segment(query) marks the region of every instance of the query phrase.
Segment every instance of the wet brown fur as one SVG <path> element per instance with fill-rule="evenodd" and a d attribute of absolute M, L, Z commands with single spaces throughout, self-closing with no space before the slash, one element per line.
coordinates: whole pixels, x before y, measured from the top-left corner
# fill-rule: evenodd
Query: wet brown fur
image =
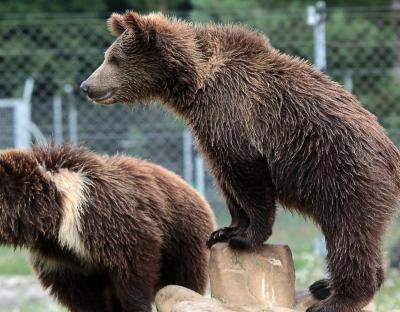
<path fill-rule="evenodd" d="M 161 167 L 142 160 L 124 156 L 100 157 L 85 149 L 71 145 L 54 147 L 36 147 L 32 150 L 7 150 L 0 153 L 0 244 L 28 248 L 34 270 L 43 286 L 50 289 L 50 293 L 71 311 L 106 312 L 151 311 L 151 302 L 157 289 L 168 284 L 182 285 L 203 294 L 206 289 L 208 252 L 204 242 L 214 227 L 214 219 L 211 209 L 202 197 L 175 174 Z M 85 197 L 77 228 L 85 251 L 80 255 L 60 243 L 60 224 L 65 213 L 64 200 L 76 190 L 70 189 L 68 194 L 58 188 L 52 177 L 71 173 L 84 177 L 86 182 Z"/>
<path fill-rule="evenodd" d="M 192 131 L 227 202 L 232 218 L 230 227 L 213 232 L 208 242 L 210 246 L 218 241 L 228 241 L 233 248 L 257 248 L 272 234 L 277 202 L 314 220 L 320 227 L 326 239 L 328 253 L 327 258 L 330 278 L 313 285 L 312 291 L 321 301 L 309 308 L 307 312 L 356 312 L 369 302 L 383 282 L 382 241 L 385 230 L 398 208 L 400 192 L 400 152 L 389 139 L 373 115 L 364 109 L 352 95 L 304 60 L 283 54 L 270 46 L 266 37 L 246 27 L 238 25 L 195 25 L 160 15 L 139 15 L 133 11 L 123 15 L 113 14 L 109 20 L 110 29 L 118 37 L 106 53 L 104 63 L 84 83 L 89 87 L 88 96 L 96 100 L 96 94 L 102 94 L 112 86 L 115 91 L 109 98 L 97 102 L 108 104 L 119 102 L 130 103 L 152 97 L 160 98 L 167 108 L 185 119 Z M 114 74 L 108 75 L 110 69 Z"/>

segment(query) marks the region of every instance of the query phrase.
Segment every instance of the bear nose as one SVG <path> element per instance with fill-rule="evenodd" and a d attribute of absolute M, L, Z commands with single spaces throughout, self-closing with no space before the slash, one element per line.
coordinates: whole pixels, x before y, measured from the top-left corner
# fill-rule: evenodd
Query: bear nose
<path fill-rule="evenodd" d="M 88 93 L 89 91 L 89 87 L 86 83 L 86 81 L 83 81 L 80 86 L 80 88 L 83 92 Z"/>

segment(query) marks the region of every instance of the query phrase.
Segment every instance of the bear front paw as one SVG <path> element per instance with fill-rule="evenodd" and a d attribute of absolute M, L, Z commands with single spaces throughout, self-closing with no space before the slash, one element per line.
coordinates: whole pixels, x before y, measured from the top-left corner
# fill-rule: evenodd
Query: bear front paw
<path fill-rule="evenodd" d="M 210 248 L 215 244 L 219 242 L 228 242 L 229 239 L 232 233 L 238 229 L 238 227 L 224 227 L 213 232 L 210 236 L 206 243 L 208 248 Z"/>
<path fill-rule="evenodd" d="M 229 244 L 231 248 L 238 249 L 255 249 L 258 247 L 262 246 L 264 242 L 268 239 L 270 235 L 266 235 L 262 231 L 250 226 L 246 228 L 241 228 L 236 231 L 231 233 L 229 239 Z"/>

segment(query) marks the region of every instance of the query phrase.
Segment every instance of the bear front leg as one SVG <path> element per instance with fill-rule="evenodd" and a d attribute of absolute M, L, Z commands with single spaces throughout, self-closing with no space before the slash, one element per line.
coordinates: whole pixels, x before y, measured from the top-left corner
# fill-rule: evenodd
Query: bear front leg
<path fill-rule="evenodd" d="M 233 164 L 228 161 L 220 162 L 220 168 L 216 171 L 221 174 L 217 180 L 221 187 L 229 196 L 227 198 L 234 198 L 240 208 L 238 210 L 243 212 L 241 219 L 246 221 L 241 224 L 245 225 L 236 228 L 229 232 L 226 238 L 232 248 L 242 249 L 255 248 L 262 245 L 265 240 L 267 240 L 272 233 L 272 228 L 274 223 L 276 210 L 275 199 L 275 193 L 271 179 L 269 174 L 266 159 L 260 158 L 251 162 L 237 162 Z"/>
<path fill-rule="evenodd" d="M 209 248 L 216 243 L 221 242 L 227 242 L 232 234 L 232 233 L 237 231 L 241 228 L 246 228 L 249 223 L 249 219 L 245 212 L 241 208 L 234 198 L 231 195 L 227 189 L 221 188 L 225 198 L 231 217 L 231 224 L 227 227 L 222 228 L 217 230 L 212 233 L 207 241 L 207 247 Z"/>

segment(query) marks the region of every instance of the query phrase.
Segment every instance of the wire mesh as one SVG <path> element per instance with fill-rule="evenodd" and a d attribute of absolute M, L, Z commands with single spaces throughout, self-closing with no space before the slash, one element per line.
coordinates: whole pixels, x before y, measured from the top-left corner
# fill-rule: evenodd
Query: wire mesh
<path fill-rule="evenodd" d="M 32 76 L 35 82 L 32 98 L 32 120 L 46 138 L 53 136 L 55 129 L 55 97 L 60 96 L 62 101 L 60 130 L 64 141 L 76 140 L 101 153 L 124 152 L 159 163 L 181 175 L 184 171 L 184 124 L 157 106 L 143 105 L 133 109 L 120 105 L 105 107 L 89 103 L 79 91 L 79 83 L 91 73 L 102 61 L 103 53 L 114 38 L 107 31 L 104 17 L 67 15 L 53 16 L 10 16 L 0 20 L 0 98 L 20 98 L 25 80 Z M 350 9 L 333 8 L 326 12 L 326 29 L 327 73 L 354 93 L 367 108 L 376 115 L 394 141 L 400 144 L 400 26 L 400 15 L 398 10 L 381 8 L 373 9 Z M 221 15 L 207 9 L 188 12 L 174 12 L 178 15 L 195 21 L 238 22 L 249 24 L 266 33 L 274 46 L 284 52 L 312 60 L 314 48 L 313 28 L 307 24 L 306 7 L 293 10 L 245 10 L 230 12 L 228 8 Z M 13 130 L 10 124 L 12 118 L 10 110 L 0 109 L 0 148 L 13 146 Z M 219 215 L 225 214 L 221 198 L 215 190 L 211 178 L 206 176 L 206 195 Z"/>

